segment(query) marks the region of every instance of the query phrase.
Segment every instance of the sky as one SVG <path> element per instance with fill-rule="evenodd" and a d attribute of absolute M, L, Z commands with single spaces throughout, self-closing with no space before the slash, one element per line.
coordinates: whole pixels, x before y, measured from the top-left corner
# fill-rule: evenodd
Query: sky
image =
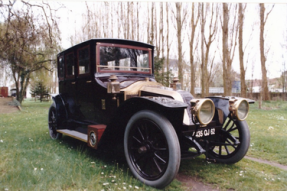
<path fill-rule="evenodd" d="M 287 1 L 277 0 L 273 10 L 269 16 L 266 25 L 265 33 L 266 47 L 270 49 L 267 58 L 267 74 L 269 78 L 279 77 L 283 69 L 283 64 L 287 57 L 286 51 L 287 49 L 282 46 L 287 45 Z M 245 52 L 245 56 L 247 64 L 246 77 L 248 79 L 261 78 L 260 54 L 259 49 L 259 8 L 258 3 L 262 2 L 266 3 L 266 11 L 269 11 L 274 1 L 262 0 L 260 1 L 255 0 L 251 1 L 248 1 L 248 6 L 246 11 L 244 27 L 244 37 L 245 44 L 250 37 L 249 45 Z M 71 47 L 70 38 L 81 25 L 82 21 L 82 14 L 86 9 L 85 1 L 81 0 L 50 0 L 47 2 L 54 4 L 56 7 L 58 4 L 62 4 L 67 8 L 63 8 L 58 11 L 58 16 L 60 16 L 59 26 L 60 28 L 62 40 L 62 47 L 65 48 Z M 235 55 L 233 66 L 234 70 L 239 72 L 238 55 Z M 257 26 L 254 27 L 254 31 L 252 33 L 252 25 L 254 25 L 254 21 L 257 21 Z M 223 2 L 219 0 L 214 0 L 212 2 Z M 203 0 L 199 2 L 210 2 L 210 1 Z M 219 55 L 217 61 L 221 62 Z M 227 2 L 239 2 L 237 1 L 224 1 Z M 187 52 L 185 60 L 187 60 L 188 53 Z M 150 0 L 146 0 L 143 2 L 152 1 Z M 287 71 L 287 62 L 285 67 Z M 90 0 L 89 3 L 95 2 Z M 284 39 L 284 34 L 285 36 L 285 42 Z M 176 52 L 175 48 L 174 52 Z"/>
<path fill-rule="evenodd" d="M 266 47 L 270 49 L 267 56 L 267 68 L 268 72 L 267 74 L 269 78 L 274 78 L 280 76 L 283 69 L 283 64 L 286 59 L 286 52 L 287 48 L 284 49 L 283 46 L 287 42 L 284 42 L 284 32 L 287 37 L 287 29 L 286 25 L 287 21 L 287 6 L 286 1 L 276 1 L 275 5 L 266 23 L 266 31 L 265 33 Z M 266 12 L 269 11 L 273 4 L 270 4 L 270 1 L 258 1 L 254 0 L 252 1 L 248 1 L 248 8 L 246 12 L 244 30 L 244 38 L 245 44 L 251 35 L 249 46 L 252 50 L 246 48 L 245 56 L 248 60 L 246 74 L 246 79 L 257 78 L 257 79 L 261 78 L 261 71 L 259 45 L 259 8 L 258 3 L 261 2 L 267 3 L 266 6 Z M 61 0 L 55 1 L 65 5 L 67 9 L 62 9 L 61 16 L 61 24 L 60 26 L 62 34 L 62 44 L 64 48 L 68 48 L 70 46 L 69 37 L 75 33 L 75 29 L 81 26 L 81 16 L 85 9 L 85 2 L 80 0 Z M 239 71 L 238 55 L 235 55 L 233 67 L 236 71 Z M 254 31 L 252 33 L 252 26 L 255 20 L 257 20 L 257 26 L 254 27 Z M 223 2 L 217 0 L 211 2 Z M 239 2 L 237 1 L 225 1 L 228 2 Z M 252 55 L 247 53 L 252 52 Z M 210 2 L 209 0 L 204 2 Z M 286 70 L 287 68 L 287 62 L 286 64 Z"/>

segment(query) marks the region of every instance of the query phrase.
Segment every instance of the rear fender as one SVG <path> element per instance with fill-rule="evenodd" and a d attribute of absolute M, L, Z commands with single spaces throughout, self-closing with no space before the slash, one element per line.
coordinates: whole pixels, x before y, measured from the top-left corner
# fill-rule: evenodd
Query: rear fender
<path fill-rule="evenodd" d="M 60 125 L 67 121 L 68 119 L 72 118 L 74 119 L 82 117 L 82 115 L 80 115 L 80 113 L 75 101 L 72 97 L 66 94 L 59 94 L 55 96 L 52 96 L 52 98 L 56 106 L 56 110 L 57 116 L 58 125 Z"/>
<path fill-rule="evenodd" d="M 66 121 L 68 118 L 68 112 L 65 106 L 65 102 L 64 99 L 61 94 L 57 94 L 59 95 L 52 96 L 52 98 L 55 104 L 56 108 L 56 120 L 59 127 L 64 121 Z"/>

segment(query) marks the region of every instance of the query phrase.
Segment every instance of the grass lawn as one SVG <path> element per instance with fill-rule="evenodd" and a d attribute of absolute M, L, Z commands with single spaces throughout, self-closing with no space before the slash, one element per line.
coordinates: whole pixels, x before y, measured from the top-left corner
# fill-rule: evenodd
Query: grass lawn
<path fill-rule="evenodd" d="M 279 101 L 273 101 L 271 102 L 263 102 L 262 109 L 258 109 L 258 103 L 250 105 L 251 107 L 249 115 L 247 119 L 249 126 L 251 134 L 251 138 L 249 151 L 247 155 L 250 156 L 276 162 L 287 166 L 287 106 L 287 102 Z"/>
<path fill-rule="evenodd" d="M 0 148 L 1 152 L 0 159 L 0 190 L 109 190 L 156 190 L 146 186 L 134 178 L 129 172 L 127 168 L 112 159 L 107 159 L 92 149 L 87 147 L 86 144 L 66 136 L 60 141 L 54 141 L 50 139 L 48 132 L 47 119 L 49 107 L 51 103 L 42 103 L 31 101 L 25 101 L 22 106 L 23 111 L 11 114 L 0 114 Z M 169 187 L 170 190 L 180 190 L 180 183 L 175 181 Z"/>
<path fill-rule="evenodd" d="M 48 134 L 47 120 L 48 108 L 51 103 L 42 103 L 31 101 L 25 101 L 22 106 L 24 111 L 10 114 L 0 114 L 0 190 L 156 190 L 152 188 L 144 185 L 133 177 L 126 166 L 123 158 L 119 159 L 111 154 L 102 154 L 86 146 L 86 144 L 66 136 L 63 136 L 62 140 L 56 141 L 51 140 Z M 287 190 L 287 172 L 271 166 L 262 164 L 245 159 L 234 165 L 213 164 L 205 161 L 203 156 L 192 160 L 183 160 L 180 169 L 180 173 L 195 176 L 205 182 L 213 184 L 223 190 L 227 189 L 244 190 Z M 260 158 L 276 161 L 286 165 L 286 141 L 283 140 L 287 137 L 284 124 L 287 122 L 287 107 L 284 102 L 271 102 L 262 105 L 268 109 L 272 107 L 277 108 L 274 110 L 258 110 L 256 105 L 251 106 L 251 111 L 247 121 L 250 125 L 251 137 L 251 145 L 248 155 Z M 179 181 L 175 180 L 164 190 L 188 190 Z"/>

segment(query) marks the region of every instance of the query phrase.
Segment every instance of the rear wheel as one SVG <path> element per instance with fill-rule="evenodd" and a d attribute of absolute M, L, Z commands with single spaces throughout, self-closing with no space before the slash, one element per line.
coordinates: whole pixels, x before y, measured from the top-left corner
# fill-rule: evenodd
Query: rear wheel
<path fill-rule="evenodd" d="M 163 116 L 151 111 L 145 110 L 137 113 L 130 119 L 125 130 L 124 145 L 125 156 L 131 171 L 135 177 L 147 185 L 159 188 L 163 188 L 169 184 L 175 177 L 179 169 L 181 157 L 180 152 L 180 148 L 177 135 L 171 123 Z"/>
<path fill-rule="evenodd" d="M 55 140 L 58 139 L 60 139 L 62 136 L 62 134 L 57 132 L 57 127 L 56 114 L 56 110 L 55 103 L 53 103 L 50 107 L 48 116 L 48 120 L 49 132 L 51 138 Z"/>
<path fill-rule="evenodd" d="M 228 164 L 232 164 L 237 162 L 241 160 L 246 154 L 248 150 L 250 143 L 250 134 L 248 126 L 246 122 L 246 121 L 233 120 L 229 118 L 227 118 L 216 140 L 210 143 L 211 146 L 209 151 L 208 152 L 208 157 L 215 160 L 217 162 L 225 163 Z"/>

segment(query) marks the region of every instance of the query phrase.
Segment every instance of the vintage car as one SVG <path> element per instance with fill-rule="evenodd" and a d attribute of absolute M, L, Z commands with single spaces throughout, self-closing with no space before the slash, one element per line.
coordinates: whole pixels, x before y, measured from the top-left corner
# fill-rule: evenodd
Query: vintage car
<path fill-rule="evenodd" d="M 188 92 L 181 90 L 177 78 L 169 87 L 165 87 L 154 80 L 154 46 L 145 43 L 127 40 L 115 39 L 91 39 L 61 52 L 57 56 L 59 87 L 59 94 L 53 96 L 53 102 L 49 110 L 48 119 L 50 138 L 59 139 L 63 134 L 87 143 L 90 148 L 108 150 L 118 145 L 123 145 L 123 150 L 128 166 L 135 177 L 147 185 L 158 188 L 164 188 L 174 179 L 177 173 L 182 159 L 193 158 L 202 154 L 206 155 L 206 159 L 215 162 L 232 164 L 241 160 L 248 150 L 250 142 L 250 135 L 248 126 L 245 120 L 249 110 L 249 103 L 253 103 L 253 100 L 235 97 L 212 97 L 197 99 Z"/>

